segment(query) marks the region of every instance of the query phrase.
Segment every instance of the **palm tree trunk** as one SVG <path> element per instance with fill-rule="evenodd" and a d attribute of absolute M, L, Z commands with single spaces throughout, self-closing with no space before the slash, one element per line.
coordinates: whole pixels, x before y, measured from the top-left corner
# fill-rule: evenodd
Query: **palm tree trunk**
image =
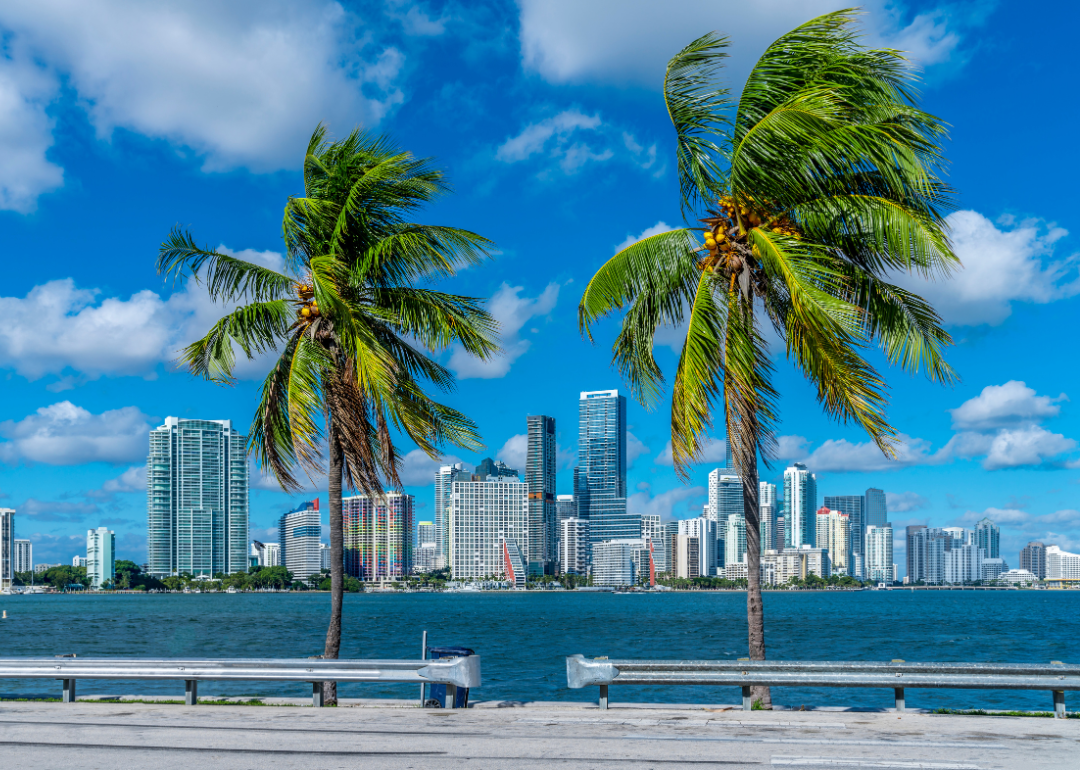
<path fill-rule="evenodd" d="M 329 477 L 328 500 L 330 531 L 331 563 L 331 615 L 327 633 L 323 659 L 338 659 L 340 650 L 344 576 L 343 559 L 342 481 L 343 473 L 343 456 L 332 415 L 328 417 L 329 461 Z M 324 705 L 337 706 L 336 682 L 323 682 Z"/>

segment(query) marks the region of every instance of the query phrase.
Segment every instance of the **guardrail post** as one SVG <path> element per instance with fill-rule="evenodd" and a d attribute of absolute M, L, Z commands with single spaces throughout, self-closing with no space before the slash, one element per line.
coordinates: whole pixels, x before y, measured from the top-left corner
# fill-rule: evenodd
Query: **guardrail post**
<path fill-rule="evenodd" d="M 185 704 L 189 706 L 197 705 L 198 699 L 197 691 L 198 685 L 198 680 L 185 680 Z"/>
<path fill-rule="evenodd" d="M 1065 694 L 1063 690 L 1053 690 L 1054 716 L 1056 718 L 1062 719 L 1066 718 L 1065 699 Z"/>
<path fill-rule="evenodd" d="M 599 687 L 599 708 L 603 710 L 607 710 L 609 706 L 609 702 L 608 685 L 602 683 Z"/>
<path fill-rule="evenodd" d="M 316 708 L 320 708 L 324 706 L 324 694 L 323 683 L 321 682 L 312 682 L 312 705 Z"/>
<path fill-rule="evenodd" d="M 742 686 L 742 699 L 743 705 L 742 707 L 744 711 L 751 711 L 753 707 L 752 704 L 752 690 L 751 686 Z"/>
<path fill-rule="evenodd" d="M 63 679 L 63 696 L 62 701 L 66 703 L 76 702 L 76 679 Z"/>
<path fill-rule="evenodd" d="M 894 688 L 895 704 L 895 708 L 896 712 L 903 712 L 905 709 L 905 695 L 904 688 Z"/>

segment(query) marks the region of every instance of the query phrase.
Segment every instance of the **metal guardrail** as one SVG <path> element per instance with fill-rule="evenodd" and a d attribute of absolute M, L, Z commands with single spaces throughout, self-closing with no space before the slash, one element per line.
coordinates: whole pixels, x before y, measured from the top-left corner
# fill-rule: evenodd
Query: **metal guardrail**
<path fill-rule="evenodd" d="M 453 704 L 457 687 L 478 687 L 481 682 L 479 655 L 467 657 L 421 660 L 282 659 L 111 659 L 55 658 L 0 658 L 0 678 L 58 679 L 63 681 L 63 702 L 73 702 L 76 697 L 76 681 L 82 679 L 134 680 L 185 680 L 185 701 L 189 706 L 197 703 L 198 682 L 212 680 L 224 681 L 247 680 L 311 682 L 314 707 L 323 706 L 322 683 L 326 681 L 347 682 L 394 682 L 446 684 L 449 703 Z"/>
<path fill-rule="evenodd" d="M 1080 691 L 1080 667 L 1055 661 L 1049 664 L 911 663 L 900 660 L 889 662 L 828 662 L 724 660 L 716 661 L 677 661 L 588 659 L 577 655 L 566 658 L 568 686 L 575 689 L 598 684 L 600 688 L 599 706 L 605 710 L 608 706 L 608 686 L 613 685 L 688 685 L 737 686 L 742 688 L 743 710 L 752 710 L 751 691 L 752 686 L 789 687 L 849 687 L 894 689 L 896 711 L 904 711 L 905 690 L 911 688 L 1048 690 L 1052 692 L 1055 717 L 1065 717 L 1065 690 Z"/>

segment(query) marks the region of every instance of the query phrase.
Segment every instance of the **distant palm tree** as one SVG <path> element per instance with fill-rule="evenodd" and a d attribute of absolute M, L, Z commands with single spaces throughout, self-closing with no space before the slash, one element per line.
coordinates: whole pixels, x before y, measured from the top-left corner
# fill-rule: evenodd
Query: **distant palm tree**
<path fill-rule="evenodd" d="M 736 105 L 716 82 L 728 41 L 712 32 L 694 41 L 669 61 L 664 86 L 666 105 L 676 132 L 676 156 L 683 214 L 703 216 L 704 230 L 687 227 L 645 238 L 616 254 L 592 277 L 579 306 L 579 323 L 590 339 L 596 320 L 626 308 L 613 359 L 641 403 L 655 405 L 665 381 L 653 356 L 654 335 L 661 324 L 687 328 L 673 384 L 671 430 L 674 465 L 683 480 L 708 443 L 717 401 L 721 403 L 734 466 L 742 476 L 749 580 L 747 600 L 751 659 L 765 659 L 764 622 L 760 581 L 760 541 L 757 462 L 774 457 L 776 410 L 769 349 L 759 320 L 763 314 L 831 417 L 860 424 L 887 456 L 895 456 L 896 433 L 886 420 L 886 384 L 862 352 L 877 343 L 890 363 L 947 384 L 955 378 L 942 353 L 951 340 L 930 304 L 888 281 L 893 273 L 912 272 L 928 277 L 946 274 L 957 265 L 940 211 L 950 203 L 950 190 L 940 181 L 942 123 L 916 107 L 911 70 L 899 52 L 860 46 L 851 9 L 814 18 L 771 44 L 751 71 Z M 754 693 L 769 706 L 768 689 Z"/>
<path fill-rule="evenodd" d="M 433 458 L 446 443 L 479 452 L 482 444 L 474 423 L 463 414 L 431 399 L 424 389 L 426 382 L 445 392 L 454 388 L 453 374 L 428 355 L 455 342 L 482 360 L 497 353 L 496 324 L 477 299 L 440 292 L 417 285 L 453 275 L 460 267 L 480 263 L 493 244 L 474 233 L 456 228 L 412 223 L 409 216 L 448 190 L 441 171 L 395 147 L 388 139 L 355 131 L 342 141 L 328 142 L 320 125 L 311 138 L 304 161 L 305 196 L 287 201 L 283 225 L 287 268 L 280 272 L 197 246 L 189 233 L 176 228 L 161 247 L 157 270 L 166 274 L 192 274 L 218 302 L 246 302 L 217 322 L 205 337 L 185 348 L 182 357 L 193 373 L 213 381 L 232 383 L 236 346 L 249 358 L 272 351 L 281 354 L 263 384 L 261 400 L 250 430 L 249 448 L 286 490 L 298 490 L 297 465 L 310 476 L 323 473 L 323 447 L 329 456 L 329 507 L 331 551 L 331 615 L 323 657 L 339 657 L 343 590 L 342 486 L 346 485 L 373 497 L 401 484 L 396 436 L 404 435 Z M 336 686 L 327 683 L 327 698 L 336 703 Z"/>

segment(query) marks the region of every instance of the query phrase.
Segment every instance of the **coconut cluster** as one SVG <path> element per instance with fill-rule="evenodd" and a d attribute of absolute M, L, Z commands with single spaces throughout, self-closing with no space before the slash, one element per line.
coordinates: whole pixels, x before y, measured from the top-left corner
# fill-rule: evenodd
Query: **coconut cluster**
<path fill-rule="evenodd" d="M 317 303 L 314 298 L 314 289 L 313 285 L 304 283 L 296 283 L 296 293 L 299 299 L 297 303 L 299 307 L 297 312 L 299 317 L 306 320 L 320 316 L 320 312 Z"/>
<path fill-rule="evenodd" d="M 719 199 L 714 216 L 704 221 L 708 225 L 704 232 L 704 245 L 709 254 L 704 263 L 705 267 L 723 266 L 740 268 L 743 262 L 735 243 L 745 242 L 744 230 L 764 226 L 772 233 L 797 239 L 801 234 L 789 218 L 774 211 L 770 201 L 757 202 L 752 199 L 737 202 L 730 195 Z"/>

